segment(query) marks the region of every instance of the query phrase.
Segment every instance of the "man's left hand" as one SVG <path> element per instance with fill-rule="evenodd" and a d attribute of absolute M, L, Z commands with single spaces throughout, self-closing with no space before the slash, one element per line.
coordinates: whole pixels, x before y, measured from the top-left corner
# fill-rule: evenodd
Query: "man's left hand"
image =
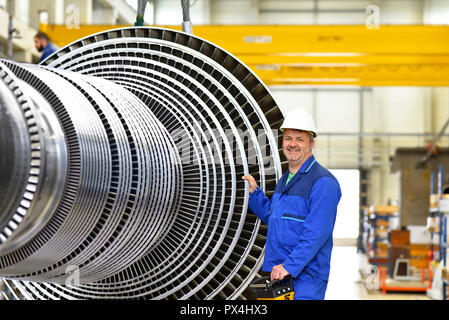
<path fill-rule="evenodd" d="M 289 275 L 289 273 L 281 264 L 274 266 L 271 273 L 271 281 L 275 280 L 276 279 L 282 280 L 285 276 Z"/>

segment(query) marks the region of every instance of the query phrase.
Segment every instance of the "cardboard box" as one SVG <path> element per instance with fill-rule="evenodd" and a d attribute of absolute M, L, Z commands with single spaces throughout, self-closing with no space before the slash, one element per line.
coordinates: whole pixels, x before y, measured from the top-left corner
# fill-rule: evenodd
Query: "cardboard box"
<path fill-rule="evenodd" d="M 429 266 L 429 259 L 431 254 L 430 249 L 431 251 L 431 244 L 411 244 L 410 246 L 410 250 L 411 266 L 418 268 L 428 268 Z M 438 245 L 433 245 L 434 255 L 433 255 L 435 258 L 437 251 L 438 253 Z"/>
<path fill-rule="evenodd" d="M 427 228 L 429 232 L 439 232 L 439 217 L 427 217 L 426 224 L 426 228 Z"/>
<path fill-rule="evenodd" d="M 388 244 L 380 241 L 377 241 L 376 243 L 376 247 L 379 249 L 386 251 L 388 251 Z"/>
<path fill-rule="evenodd" d="M 429 263 L 428 258 L 430 247 L 430 245 L 424 244 L 411 244 L 410 247 L 410 265 L 417 268 L 427 268 Z"/>
<path fill-rule="evenodd" d="M 430 250 L 430 244 L 412 244 L 414 243 L 410 244 L 410 252 L 413 253 L 413 252 L 420 253 L 427 253 L 428 250 Z"/>
<path fill-rule="evenodd" d="M 448 280 L 449 280 L 449 268 L 447 267 L 445 268 L 443 268 L 442 271 L 442 278 Z"/>
<path fill-rule="evenodd" d="M 388 258 L 388 244 L 381 242 L 377 242 L 376 245 L 376 256 L 379 258 Z"/>
<path fill-rule="evenodd" d="M 381 227 L 388 228 L 389 226 L 389 221 L 387 220 L 376 220 L 376 227 Z"/>
<path fill-rule="evenodd" d="M 399 207 L 396 205 L 377 205 L 373 207 L 372 210 L 375 214 L 382 215 L 392 215 L 398 212 L 399 211 Z"/>
<path fill-rule="evenodd" d="M 410 259 L 410 266 L 413 267 L 417 268 L 422 269 L 422 268 L 427 269 L 429 265 L 429 262 L 425 259 L 412 259 L 414 258 Z"/>
<path fill-rule="evenodd" d="M 430 197 L 430 208 L 438 208 L 439 206 L 439 195 L 437 194 L 431 194 Z M 449 194 L 442 194 L 442 199 L 449 199 Z"/>
<path fill-rule="evenodd" d="M 388 229 L 383 227 L 381 227 L 376 229 L 376 234 L 377 238 L 387 239 L 388 237 Z"/>
<path fill-rule="evenodd" d="M 410 231 L 408 230 L 391 230 L 390 237 L 390 242 L 392 246 L 409 245 L 410 243 Z"/>
<path fill-rule="evenodd" d="M 438 208 L 439 197 L 438 194 L 431 194 L 430 197 L 430 208 Z"/>

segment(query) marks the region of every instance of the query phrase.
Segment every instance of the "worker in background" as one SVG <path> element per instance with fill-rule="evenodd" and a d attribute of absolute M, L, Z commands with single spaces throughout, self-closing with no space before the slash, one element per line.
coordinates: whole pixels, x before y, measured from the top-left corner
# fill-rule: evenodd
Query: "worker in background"
<path fill-rule="evenodd" d="M 39 63 L 46 59 L 49 56 L 56 51 L 54 47 L 51 45 L 50 40 L 47 34 L 43 32 L 39 31 L 34 37 L 34 42 L 35 46 L 38 51 L 43 53 L 39 61 Z"/>
<path fill-rule="evenodd" d="M 331 252 L 333 247 L 332 234 L 335 222 L 338 204 L 341 197 L 341 190 L 337 179 L 325 168 L 318 163 L 312 153 L 317 134 L 314 121 L 311 115 L 303 109 L 297 109 L 287 114 L 280 129 L 283 133 L 283 152 L 288 161 L 288 169 L 280 179 L 277 184 L 271 199 L 265 195 L 251 175 L 246 175 L 241 178 L 249 182 L 249 208 L 268 226 L 265 255 L 262 270 L 271 273 L 271 280 L 277 279 L 281 280 L 288 275 L 293 276 L 294 300 L 306 299 L 323 300 L 325 295 L 330 269 Z"/>

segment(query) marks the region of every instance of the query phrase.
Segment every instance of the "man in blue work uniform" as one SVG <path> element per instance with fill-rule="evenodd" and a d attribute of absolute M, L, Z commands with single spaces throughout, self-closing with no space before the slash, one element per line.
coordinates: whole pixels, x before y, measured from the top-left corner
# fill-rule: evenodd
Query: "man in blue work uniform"
<path fill-rule="evenodd" d="M 293 278 L 294 300 L 310 299 L 315 300 L 324 300 L 330 269 L 331 252 L 333 245 L 332 234 L 336 218 L 337 206 L 341 197 L 341 191 L 337 179 L 326 169 L 318 163 L 312 153 L 315 138 L 317 134 L 314 121 L 310 114 L 302 109 L 297 109 L 287 114 L 281 127 L 283 134 L 283 152 L 288 161 L 288 169 L 278 182 L 271 199 L 264 195 L 251 175 L 242 176 L 249 184 L 249 207 L 268 227 L 265 256 L 262 271 L 271 272 L 271 280 L 281 279 L 290 274 Z"/>
<path fill-rule="evenodd" d="M 50 40 L 47 34 L 43 32 L 39 31 L 34 37 L 34 43 L 36 48 L 39 52 L 43 52 L 43 53 L 39 61 L 39 63 L 46 59 L 49 56 L 56 51 L 54 47 L 51 45 Z"/>

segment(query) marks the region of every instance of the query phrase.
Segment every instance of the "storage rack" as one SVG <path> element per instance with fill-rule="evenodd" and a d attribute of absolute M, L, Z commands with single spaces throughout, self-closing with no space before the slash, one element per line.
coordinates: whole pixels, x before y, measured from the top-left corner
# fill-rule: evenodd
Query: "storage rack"
<path fill-rule="evenodd" d="M 434 247 L 434 234 L 438 234 L 439 233 L 439 229 L 435 229 L 434 220 L 435 222 L 436 217 L 438 217 L 438 207 L 436 206 L 432 206 L 433 201 L 432 197 L 435 195 L 434 184 L 435 177 L 434 172 L 431 172 L 431 176 L 430 193 L 431 194 L 430 199 L 430 209 L 429 207 L 430 222 L 427 226 L 430 234 L 430 250 L 431 260 L 432 262 L 435 258 L 434 253 L 435 248 Z"/>
<path fill-rule="evenodd" d="M 369 248 L 369 232 L 371 227 L 371 223 L 369 219 L 369 207 L 367 206 L 363 206 L 361 210 L 362 214 L 361 213 L 360 228 L 359 242 L 358 249 L 359 251 L 364 254 L 368 254 Z"/>
<path fill-rule="evenodd" d="M 389 239 L 389 235 L 388 228 L 389 230 L 390 219 L 396 216 L 391 213 L 391 209 L 397 206 L 374 206 L 370 209 L 369 216 L 369 221 L 370 221 L 368 230 L 368 251 L 369 263 L 377 266 L 380 265 L 385 265 L 388 263 L 388 248 L 386 252 L 387 254 L 386 256 L 378 256 L 378 242 L 385 243 L 388 247 Z M 386 229 L 384 235 L 379 234 L 378 231 L 382 227 Z M 387 221 L 387 224 L 383 225 L 384 226 L 378 226 L 378 221 Z M 383 208 L 387 208 L 386 212 Z"/>
<path fill-rule="evenodd" d="M 432 220 L 438 217 L 438 230 L 429 230 L 431 235 L 431 252 L 433 257 L 433 235 L 436 234 L 438 235 L 438 257 L 434 257 L 437 262 L 441 261 L 442 265 L 440 267 L 446 272 L 443 272 L 442 287 L 442 299 L 445 300 L 447 299 L 447 294 L 448 276 L 444 274 L 447 273 L 447 265 L 446 258 L 447 260 L 448 241 L 447 237 L 448 231 L 447 226 L 447 222 L 449 214 L 449 205 L 447 205 L 449 199 L 444 197 L 442 187 L 443 183 L 443 167 L 444 166 L 440 165 L 438 171 L 438 190 L 437 196 L 438 202 L 438 206 L 432 208 L 432 204 L 429 212 Z M 431 198 L 434 194 L 434 174 L 432 171 L 431 176 Z M 432 203 L 432 197 L 430 202 Z"/>

